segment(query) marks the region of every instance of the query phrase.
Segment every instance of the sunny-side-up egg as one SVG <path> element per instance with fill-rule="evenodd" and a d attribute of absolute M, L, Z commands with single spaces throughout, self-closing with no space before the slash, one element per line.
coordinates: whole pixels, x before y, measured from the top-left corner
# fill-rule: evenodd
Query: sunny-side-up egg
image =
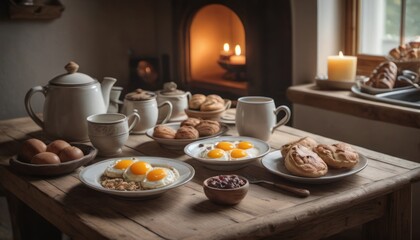
<path fill-rule="evenodd" d="M 225 150 L 217 148 L 207 148 L 201 153 L 200 157 L 207 159 L 216 160 L 220 160 L 225 161 L 229 160 L 229 154 Z"/>
<path fill-rule="evenodd" d="M 110 166 L 108 166 L 104 173 L 105 175 L 106 176 L 112 178 L 120 178 L 122 177 L 125 170 L 132 165 L 135 161 L 136 160 L 130 159 L 122 159 L 114 161 Z"/>
<path fill-rule="evenodd" d="M 142 181 L 146 178 L 146 176 L 153 168 L 151 164 L 143 161 L 138 161 L 134 163 L 128 168 L 127 168 L 123 175 L 123 178 L 127 181 L 141 182 Z"/>
<path fill-rule="evenodd" d="M 238 149 L 245 150 L 247 153 L 249 157 L 253 157 L 258 156 L 260 152 L 259 149 L 254 146 L 251 142 L 245 141 L 240 141 L 236 143 L 236 148 Z"/>
<path fill-rule="evenodd" d="M 146 178 L 145 177 L 141 183 L 141 184 L 144 189 L 154 189 L 163 187 L 173 183 L 174 182 L 178 179 L 179 175 L 178 171 L 174 168 L 159 167 L 155 167 L 150 171 L 148 172 Z"/>

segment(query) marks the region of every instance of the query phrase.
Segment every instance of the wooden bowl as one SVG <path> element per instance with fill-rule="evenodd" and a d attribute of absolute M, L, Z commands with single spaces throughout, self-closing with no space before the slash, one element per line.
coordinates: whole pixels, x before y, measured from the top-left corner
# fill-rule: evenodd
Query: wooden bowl
<path fill-rule="evenodd" d="M 72 146 L 76 146 L 83 151 L 84 155 L 82 158 L 62 163 L 54 164 L 34 164 L 28 163 L 21 161 L 16 157 L 11 158 L 9 162 L 12 169 L 22 174 L 28 175 L 41 176 L 54 176 L 66 174 L 72 172 L 78 168 L 90 162 L 96 157 L 97 153 L 97 149 L 89 145 L 83 144 L 71 143 Z"/>
<path fill-rule="evenodd" d="M 219 110 L 213 111 L 201 111 L 197 110 L 185 109 L 185 112 L 188 117 L 199 118 L 206 120 L 219 120 L 221 116 L 225 111 L 229 109 L 231 105 L 231 101 L 227 99 L 224 99 L 225 102 L 224 107 L 224 108 Z"/>
<path fill-rule="evenodd" d="M 239 203 L 246 195 L 248 191 L 249 187 L 249 181 L 243 177 L 242 176 L 234 175 L 225 175 L 228 176 L 236 176 L 245 181 L 245 183 L 243 186 L 231 189 L 224 189 L 212 187 L 211 188 L 208 184 L 209 180 L 219 176 L 214 176 L 206 179 L 203 183 L 203 189 L 205 194 L 209 200 L 215 203 L 225 205 L 234 205 Z"/>

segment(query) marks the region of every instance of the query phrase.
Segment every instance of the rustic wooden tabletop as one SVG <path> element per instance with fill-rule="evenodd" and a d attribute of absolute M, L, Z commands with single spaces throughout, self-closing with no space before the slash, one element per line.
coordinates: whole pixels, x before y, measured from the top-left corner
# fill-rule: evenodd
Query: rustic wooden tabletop
<path fill-rule="evenodd" d="M 9 159 L 15 156 L 22 141 L 34 137 L 45 140 L 45 134 L 28 118 L 0 121 L 0 186 L 6 193 L 10 201 L 18 201 L 34 210 L 61 231 L 75 239 L 97 239 L 101 238 L 120 239 L 251 239 L 275 236 L 279 239 L 315 239 L 329 236 L 358 225 L 364 224 L 364 232 L 367 239 L 411 239 L 411 183 L 420 179 L 420 164 L 397 158 L 355 146 L 356 150 L 368 158 L 368 166 L 360 172 L 336 182 L 315 185 L 291 182 L 269 172 L 258 161 L 251 165 L 233 172 L 242 175 L 247 174 L 255 177 L 310 190 L 311 194 L 308 198 L 301 198 L 268 185 L 251 185 L 247 196 L 238 205 L 230 206 L 217 205 L 209 201 L 203 193 L 202 182 L 208 177 L 232 172 L 224 172 L 207 169 L 198 162 L 185 155 L 183 151 L 170 150 L 163 148 L 153 140 L 144 135 L 131 135 L 120 156 L 156 156 L 181 160 L 193 166 L 196 172 L 194 178 L 186 184 L 167 192 L 158 198 L 146 200 L 123 199 L 93 190 L 82 184 L 78 177 L 78 171 L 60 177 L 38 177 L 20 175 L 9 168 Z M 276 130 L 268 142 L 274 152 L 283 145 L 304 136 L 310 136 L 321 143 L 334 143 L 338 141 L 289 127 L 283 126 Z M 238 135 L 232 125 L 227 134 Z M 12 218 L 17 218 L 16 209 L 11 208 Z M 98 162 L 106 158 L 97 157 L 93 162 Z M 25 228 L 15 224 L 15 228 Z"/>

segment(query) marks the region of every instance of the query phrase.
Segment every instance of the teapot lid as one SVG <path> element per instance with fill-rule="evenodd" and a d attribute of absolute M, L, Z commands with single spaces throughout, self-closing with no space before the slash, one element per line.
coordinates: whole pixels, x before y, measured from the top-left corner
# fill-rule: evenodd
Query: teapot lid
<path fill-rule="evenodd" d="M 177 89 L 177 84 L 174 82 L 168 82 L 163 85 L 163 91 L 162 89 L 159 93 L 163 95 L 165 95 L 176 96 L 185 94 L 185 92 L 181 90 Z"/>
<path fill-rule="evenodd" d="M 156 97 L 155 93 L 148 91 L 143 90 L 139 88 L 132 92 L 131 92 L 125 95 L 125 99 L 135 101 L 141 101 L 150 100 L 156 98 Z"/>
<path fill-rule="evenodd" d="M 67 73 L 58 76 L 49 81 L 50 84 L 55 85 L 63 85 L 67 86 L 72 85 L 86 85 L 94 83 L 98 81 L 85 74 L 77 72 L 79 65 L 71 60 L 65 67 Z"/>

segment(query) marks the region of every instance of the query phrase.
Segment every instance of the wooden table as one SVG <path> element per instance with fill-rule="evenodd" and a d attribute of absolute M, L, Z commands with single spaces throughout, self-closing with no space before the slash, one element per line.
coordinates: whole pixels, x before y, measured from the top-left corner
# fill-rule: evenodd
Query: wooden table
<path fill-rule="evenodd" d="M 20 201 L 34 210 L 60 230 L 74 239 L 232 239 L 253 239 L 276 235 L 275 239 L 315 239 L 329 236 L 364 223 L 364 233 L 367 239 L 411 239 L 411 183 L 420 179 L 420 164 L 393 157 L 355 146 L 355 148 L 369 159 L 368 166 L 357 174 L 334 183 L 318 185 L 299 184 L 287 181 L 268 172 L 258 163 L 237 171 L 238 174 L 251 174 L 259 178 L 309 189 L 312 194 L 306 198 L 299 198 L 277 189 L 263 185 L 251 185 L 247 197 L 239 204 L 231 207 L 216 205 L 206 199 L 202 189 L 202 182 L 205 178 L 223 173 L 204 168 L 197 162 L 184 155 L 182 151 L 175 151 L 162 148 L 155 142 L 143 135 L 130 136 L 121 156 L 146 155 L 173 158 L 185 161 L 195 168 L 196 174 L 192 181 L 183 186 L 169 191 L 160 197 L 152 200 L 137 201 L 118 198 L 86 188 L 79 180 L 77 172 L 62 177 L 46 178 L 17 175 L 9 169 L 8 160 L 15 155 L 21 142 L 30 136 L 44 139 L 44 135 L 36 125 L 28 118 L 0 121 L 0 186 L 7 194 L 12 205 L 11 209 L 13 222 L 18 222 L 14 203 Z M 334 140 L 315 135 L 292 128 L 284 126 L 276 130 L 269 142 L 274 152 L 284 144 L 304 136 L 310 136 L 323 143 L 334 143 Z M 235 130 L 231 129 L 228 134 L 236 134 Z"/>

